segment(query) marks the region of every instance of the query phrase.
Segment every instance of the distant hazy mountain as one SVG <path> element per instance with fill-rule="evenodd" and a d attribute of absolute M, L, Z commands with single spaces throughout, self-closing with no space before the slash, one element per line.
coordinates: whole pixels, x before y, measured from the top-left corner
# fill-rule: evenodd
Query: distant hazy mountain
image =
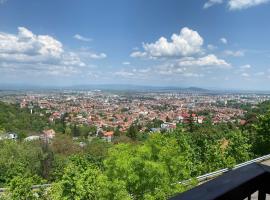
<path fill-rule="evenodd" d="M 134 91 L 177 91 L 196 92 L 209 92 L 210 90 L 205 89 L 197 87 L 190 87 L 186 88 L 173 86 L 153 86 L 135 85 L 111 85 L 108 84 L 104 85 L 81 85 L 66 87 L 66 89 L 70 89 L 87 90 L 93 89 L 106 90 L 115 90 Z"/>
<path fill-rule="evenodd" d="M 96 90 L 94 89 L 103 90 L 111 90 L 138 91 L 176 91 L 197 92 L 209 92 L 210 90 L 205 89 L 197 87 L 188 87 L 188 88 L 173 86 L 155 86 L 135 85 L 115 84 L 110 84 L 90 85 L 84 85 L 64 86 L 46 86 L 30 85 L 26 85 L 6 84 L 0 84 L 0 90 Z"/>
<path fill-rule="evenodd" d="M 1 84 L 0 82 L 0 90 L 23 91 L 46 91 L 57 90 L 55 91 L 62 90 L 93 90 L 116 91 L 122 91 L 129 92 L 127 91 L 146 92 L 178 92 L 201 93 L 215 93 L 213 94 L 220 93 L 250 93 L 265 94 L 269 94 L 270 92 L 268 91 L 258 91 L 244 90 L 240 90 L 234 89 L 236 90 L 226 89 L 228 90 L 222 89 L 207 89 L 198 87 L 164 86 L 156 86 L 138 85 L 116 84 L 107 84 L 85 85 L 62 86 L 42 86 L 38 85 L 16 84 Z"/>

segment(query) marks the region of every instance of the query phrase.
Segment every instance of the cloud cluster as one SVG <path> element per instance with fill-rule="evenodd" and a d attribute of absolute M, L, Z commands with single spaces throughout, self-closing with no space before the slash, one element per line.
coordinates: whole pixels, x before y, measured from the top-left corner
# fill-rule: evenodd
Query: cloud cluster
<path fill-rule="evenodd" d="M 229 9 L 232 10 L 239 10 L 244 9 L 255 6 L 269 2 L 269 0 L 229 0 L 228 3 Z"/>
<path fill-rule="evenodd" d="M 17 34 L 0 33 L 0 67 L 4 69 L 4 66 L 10 66 L 10 68 L 15 69 L 38 71 L 38 70 L 45 71 L 52 73 L 57 72 L 62 68 L 66 70 L 70 69 L 70 72 L 74 72 L 76 67 L 84 67 L 85 63 L 81 61 L 77 54 L 73 52 L 66 52 L 63 48 L 62 43 L 54 38 L 48 35 L 35 35 L 29 30 L 23 27 L 19 27 Z"/>
<path fill-rule="evenodd" d="M 219 58 L 212 53 L 207 55 L 207 50 L 203 48 L 203 43 L 204 39 L 200 36 L 198 32 L 185 27 L 181 30 L 179 34 L 172 34 L 170 42 L 166 37 L 162 37 L 155 42 L 151 43 L 143 43 L 143 51 L 139 51 L 137 50 L 129 56 L 136 58 L 155 59 L 156 65 L 151 67 L 147 67 L 148 71 L 142 71 L 142 67 L 136 70 L 133 69 L 132 74 L 137 77 L 141 76 L 145 76 L 145 74 L 151 75 L 162 76 L 176 76 L 180 78 L 184 78 L 193 77 L 197 78 L 204 77 L 204 73 L 207 71 L 222 69 L 229 69 L 232 67 L 231 64 L 224 60 Z M 127 77 L 131 76 L 127 70 L 123 74 L 121 70 L 121 75 Z M 208 44 L 208 49 L 211 50 L 217 49 L 213 45 L 209 46 Z M 222 38 L 223 43 L 227 42 L 226 38 Z"/>
<path fill-rule="evenodd" d="M 251 65 L 249 64 L 244 65 L 240 66 L 240 69 L 250 69 L 251 67 Z"/>
<path fill-rule="evenodd" d="M 138 51 L 132 52 L 130 56 L 139 58 L 143 57 L 154 58 L 165 58 L 169 59 L 182 58 L 180 62 L 180 66 L 231 66 L 225 60 L 219 59 L 213 54 L 210 54 L 203 57 L 199 57 L 197 56 L 204 53 L 203 48 L 203 39 L 198 32 L 190 29 L 186 27 L 181 29 L 180 34 L 172 34 L 170 43 L 165 37 L 161 37 L 160 39 L 153 43 L 143 43 L 143 47 L 144 51 Z M 224 44 L 227 43 L 226 38 L 221 38 L 221 40 Z M 234 52 L 235 54 L 239 54 L 242 52 Z M 231 51 L 226 53 L 232 53 Z"/>
<path fill-rule="evenodd" d="M 197 32 L 186 27 L 185 27 L 183 28 L 182 28 L 179 34 L 173 34 L 171 37 L 171 41 L 168 41 L 168 39 L 164 37 L 162 37 L 155 42 L 153 43 L 144 43 L 143 46 L 144 51 L 143 52 L 137 51 L 133 52 L 130 57 L 146 57 L 146 56 L 155 58 L 162 57 L 167 57 L 186 56 L 193 55 L 198 53 L 202 51 L 203 39 Z"/>
<path fill-rule="evenodd" d="M 225 50 L 224 53 L 226 56 L 241 57 L 245 55 L 245 52 L 241 50 L 234 51 L 230 50 Z"/>
<path fill-rule="evenodd" d="M 220 38 L 220 42 L 224 44 L 227 44 L 228 43 L 227 39 L 223 37 L 224 38 Z"/>
<path fill-rule="evenodd" d="M 63 52 L 62 44 L 58 41 L 52 37 L 47 35 L 35 35 L 27 29 L 23 27 L 19 27 L 17 35 L 8 34 L 4 33 L 0 33 L 0 55 L 2 60 L 6 60 L 29 61 L 45 61 L 51 59 L 56 59 L 60 58 L 60 57 Z"/>
<path fill-rule="evenodd" d="M 231 10 L 240 10 L 256 6 L 263 4 L 268 3 L 270 0 L 227 0 L 227 5 L 230 11 Z M 203 6 L 204 9 L 206 9 L 218 4 L 221 4 L 226 1 L 220 0 L 208 0 Z"/>
<path fill-rule="evenodd" d="M 90 38 L 85 37 L 78 34 L 75 34 L 73 37 L 73 38 L 81 41 L 88 42 L 92 41 L 92 39 Z"/>
<path fill-rule="evenodd" d="M 223 0 L 209 0 L 204 4 L 203 8 L 206 9 L 211 7 L 217 4 L 222 4 L 223 2 Z"/>
<path fill-rule="evenodd" d="M 203 57 L 195 58 L 192 57 L 188 58 L 181 59 L 178 64 L 179 64 L 179 66 L 187 67 L 191 66 L 196 67 L 204 67 L 227 68 L 228 68 L 232 66 L 224 60 L 222 59 L 218 59 L 214 54 L 210 54 L 208 55 Z"/>
<path fill-rule="evenodd" d="M 122 65 L 130 65 L 130 62 L 126 61 L 122 62 Z"/>
<path fill-rule="evenodd" d="M 18 34 L 12 34 L 0 32 L 0 70 L 11 71 L 11 70 L 20 71 L 25 73 L 29 73 L 43 74 L 45 73 L 49 75 L 62 75 L 64 76 L 73 74 L 78 73 L 88 65 L 83 61 L 82 62 L 83 55 L 80 54 L 83 52 L 75 51 L 69 51 L 65 50 L 61 42 L 53 37 L 48 35 L 39 35 L 35 34 L 26 28 L 22 27 L 18 27 Z M 106 54 L 102 53 L 98 54 L 91 52 L 84 51 L 83 53 L 87 54 L 88 58 L 93 59 L 101 59 L 106 57 Z"/>
<path fill-rule="evenodd" d="M 166 78 L 183 79 L 195 78 L 197 79 L 205 77 L 205 72 L 210 70 L 227 69 L 231 68 L 231 64 L 227 63 L 224 59 L 218 59 L 215 55 L 211 54 L 205 56 L 196 58 L 192 57 L 184 57 L 180 59 L 168 60 L 159 64 L 155 65 L 151 67 L 143 68 L 142 67 L 138 68 L 134 68 L 132 69 L 126 68 L 114 73 L 115 76 L 126 79 L 130 79 L 134 78 L 144 80 L 148 80 L 151 75 L 151 79 L 162 79 Z"/>
<path fill-rule="evenodd" d="M 108 56 L 104 53 L 96 54 L 98 53 L 93 53 L 89 52 L 88 56 L 89 54 L 89 58 L 96 59 L 103 59 L 107 57 Z"/>

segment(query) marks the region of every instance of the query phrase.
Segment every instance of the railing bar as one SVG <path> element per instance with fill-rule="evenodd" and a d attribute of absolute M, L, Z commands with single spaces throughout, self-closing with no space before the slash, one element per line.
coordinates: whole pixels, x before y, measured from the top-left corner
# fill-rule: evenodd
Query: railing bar
<path fill-rule="evenodd" d="M 216 177 L 216 176 L 229 171 L 232 170 L 245 166 L 249 164 L 255 163 L 256 162 L 260 162 L 265 160 L 270 159 L 270 154 L 264 156 L 257 158 L 256 158 L 252 160 L 247 161 L 243 163 L 238 164 L 233 168 L 231 169 L 227 168 L 219 170 L 212 172 L 196 177 L 196 178 L 199 182 L 210 179 Z M 193 179 L 188 179 L 190 180 L 187 180 L 179 182 L 181 184 L 186 184 L 192 180 Z"/>

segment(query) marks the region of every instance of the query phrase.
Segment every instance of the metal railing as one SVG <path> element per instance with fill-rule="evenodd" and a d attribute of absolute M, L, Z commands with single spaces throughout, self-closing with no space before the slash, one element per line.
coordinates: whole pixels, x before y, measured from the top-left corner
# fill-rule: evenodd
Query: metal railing
<path fill-rule="evenodd" d="M 199 183 L 217 177 L 217 176 L 229 171 L 232 170 L 248 165 L 252 163 L 263 162 L 261 161 L 269 160 L 270 158 L 270 154 L 267 155 L 247 161 L 243 163 L 238 164 L 234 167 L 230 169 L 231 168 L 226 168 L 218 170 L 214 172 L 209 173 L 199 176 L 195 178 Z M 187 180 L 179 182 L 179 183 L 183 184 L 187 184 L 193 179 L 188 179 L 190 180 Z"/>

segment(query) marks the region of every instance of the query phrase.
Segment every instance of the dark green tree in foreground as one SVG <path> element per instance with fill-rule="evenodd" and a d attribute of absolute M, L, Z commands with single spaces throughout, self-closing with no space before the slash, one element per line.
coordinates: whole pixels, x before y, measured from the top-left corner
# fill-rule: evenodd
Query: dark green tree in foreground
<path fill-rule="evenodd" d="M 262 155 L 269 154 L 270 152 L 270 109 L 266 114 L 258 116 L 258 119 L 254 126 L 256 133 L 255 137 L 251 138 L 254 140 L 252 141 L 254 144 L 254 153 L 257 155 Z"/>

